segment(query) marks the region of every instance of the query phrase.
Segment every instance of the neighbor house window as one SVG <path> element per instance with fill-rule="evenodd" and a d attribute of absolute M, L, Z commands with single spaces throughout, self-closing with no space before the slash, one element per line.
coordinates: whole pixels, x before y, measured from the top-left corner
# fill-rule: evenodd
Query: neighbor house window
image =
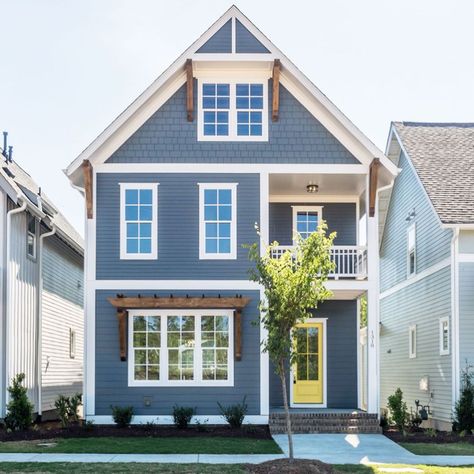
<path fill-rule="evenodd" d="M 417 329 L 416 325 L 411 325 L 409 328 L 409 358 L 416 358 L 417 350 Z"/>
<path fill-rule="evenodd" d="M 439 320 L 439 326 L 440 348 L 440 355 L 448 355 L 450 352 L 450 335 L 449 318 L 445 317 Z"/>
<path fill-rule="evenodd" d="M 306 206 L 293 206 L 293 241 L 295 241 L 298 234 L 304 239 L 308 238 L 311 233 L 315 232 L 322 218 L 322 207 Z"/>
<path fill-rule="evenodd" d="M 268 122 L 267 85 L 266 81 L 254 81 L 250 82 L 236 81 L 217 82 L 201 80 L 198 87 L 199 93 L 198 101 L 199 105 L 198 118 L 198 140 L 243 141 L 262 141 L 268 139 Z"/>
<path fill-rule="evenodd" d="M 408 276 L 413 276 L 416 272 L 416 228 L 415 223 L 408 228 L 407 233 L 407 250 L 408 260 L 407 264 Z"/>
<path fill-rule="evenodd" d="M 139 183 L 121 183 L 121 215 L 120 238 L 120 251 L 121 259 L 152 259 L 157 258 L 157 184 Z"/>
<path fill-rule="evenodd" d="M 37 219 L 33 216 L 28 213 L 26 214 L 27 218 L 27 255 L 32 259 L 36 259 L 37 239 Z"/>
<path fill-rule="evenodd" d="M 236 191 L 237 183 L 224 184 L 208 183 L 199 183 L 199 195 L 200 239 L 200 259 L 236 259 L 236 240 Z"/>
<path fill-rule="evenodd" d="M 76 354 L 76 333 L 74 329 L 70 328 L 69 335 L 69 355 L 71 359 L 74 359 Z"/>
<path fill-rule="evenodd" d="M 233 312 L 228 310 L 129 310 L 129 385 L 202 386 L 211 385 L 224 386 L 233 385 Z"/>

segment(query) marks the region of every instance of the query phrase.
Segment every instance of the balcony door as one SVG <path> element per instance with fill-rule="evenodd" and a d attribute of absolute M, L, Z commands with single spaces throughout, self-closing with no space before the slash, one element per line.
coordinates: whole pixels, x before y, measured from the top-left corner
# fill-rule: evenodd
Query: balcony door
<path fill-rule="evenodd" d="M 324 377 L 325 353 L 324 340 L 325 342 L 324 332 L 325 324 L 322 322 L 305 322 L 296 326 L 293 334 L 296 353 L 296 358 L 292 372 L 293 378 L 292 406 L 297 406 L 319 404 L 324 404 L 324 388 L 325 382 Z"/>

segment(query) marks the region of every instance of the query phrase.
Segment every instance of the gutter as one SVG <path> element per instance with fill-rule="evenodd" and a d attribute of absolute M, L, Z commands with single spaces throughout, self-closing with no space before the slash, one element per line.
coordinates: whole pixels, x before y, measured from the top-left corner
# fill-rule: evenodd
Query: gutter
<path fill-rule="evenodd" d="M 25 211 L 27 207 L 27 202 L 22 196 L 17 196 L 18 202 L 22 202 L 20 207 L 12 209 L 7 212 L 6 237 L 6 274 L 7 286 L 6 299 L 5 332 L 5 408 L 7 404 L 9 396 L 7 389 L 9 385 L 9 367 L 10 339 L 8 333 L 8 325 L 10 317 L 11 293 L 11 287 L 12 285 L 10 276 L 11 246 L 11 227 L 12 217 Z M 1 407 L 2 412 L 4 407 Z"/>
<path fill-rule="evenodd" d="M 40 420 L 42 415 L 42 333 L 43 299 L 43 242 L 45 238 L 55 235 L 57 229 L 55 224 L 52 224 L 52 230 L 48 232 L 41 234 L 39 239 L 38 262 L 38 278 L 37 301 L 37 318 L 36 345 L 37 349 L 36 360 L 37 385 L 38 397 L 37 396 L 38 404 L 38 408 L 37 413 Z"/>

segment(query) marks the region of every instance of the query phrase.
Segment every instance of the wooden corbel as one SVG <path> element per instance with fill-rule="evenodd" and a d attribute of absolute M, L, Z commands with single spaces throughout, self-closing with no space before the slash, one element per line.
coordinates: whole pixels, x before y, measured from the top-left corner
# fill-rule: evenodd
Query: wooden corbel
<path fill-rule="evenodd" d="M 93 218 L 93 173 L 92 166 L 89 160 L 84 160 L 82 165 L 83 169 L 84 186 L 86 203 L 87 216 L 88 220 Z"/>
<path fill-rule="evenodd" d="M 192 60 L 188 59 L 185 66 L 186 72 L 186 78 L 187 92 L 186 97 L 187 119 L 191 123 L 193 120 L 194 113 L 193 106 L 194 108 L 193 87 L 194 83 L 193 76 L 193 71 Z"/>
<path fill-rule="evenodd" d="M 127 350 L 127 330 L 126 326 L 127 318 L 127 311 L 122 309 L 118 309 L 117 312 L 118 326 L 119 336 L 120 358 L 121 361 L 126 361 L 127 357 L 126 358 Z"/>
<path fill-rule="evenodd" d="M 375 213 L 376 203 L 377 188 L 378 176 L 378 172 L 380 165 L 380 161 L 378 158 L 374 158 L 370 166 L 369 177 L 369 217 L 374 217 Z"/>
<path fill-rule="evenodd" d="M 241 309 L 235 309 L 234 312 L 234 350 L 235 360 L 240 361 L 242 357 L 242 320 L 241 322 L 242 314 Z"/>
<path fill-rule="evenodd" d="M 272 78 L 273 85 L 272 108 L 272 121 L 276 123 L 279 119 L 279 94 L 280 72 L 280 59 L 275 59 L 274 61 Z"/>

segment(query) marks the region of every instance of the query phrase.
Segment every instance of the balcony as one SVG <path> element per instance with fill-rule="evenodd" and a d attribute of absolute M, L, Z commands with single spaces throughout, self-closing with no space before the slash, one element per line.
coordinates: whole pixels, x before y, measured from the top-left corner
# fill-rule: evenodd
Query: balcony
<path fill-rule="evenodd" d="M 330 260 L 335 263 L 335 271 L 329 275 L 329 277 L 337 280 L 340 278 L 347 278 L 363 280 L 367 277 L 367 248 L 364 246 L 333 246 L 331 250 Z M 279 258 L 287 251 L 293 251 L 295 246 L 282 245 L 272 249 L 272 258 Z"/>

